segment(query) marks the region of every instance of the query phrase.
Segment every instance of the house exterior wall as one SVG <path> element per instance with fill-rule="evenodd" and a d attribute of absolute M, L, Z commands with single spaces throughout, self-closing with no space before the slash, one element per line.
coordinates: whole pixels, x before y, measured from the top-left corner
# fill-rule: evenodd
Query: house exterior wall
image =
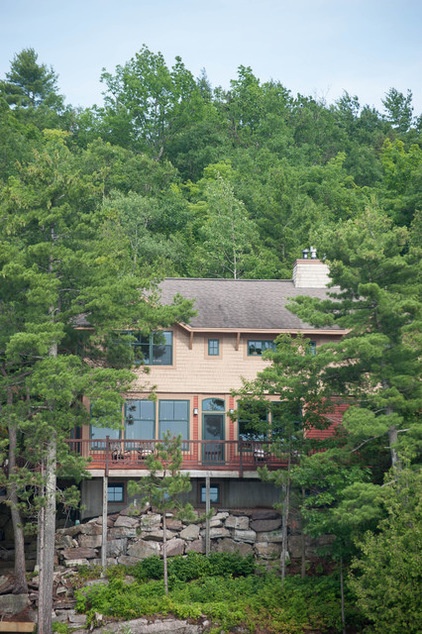
<path fill-rule="evenodd" d="M 194 333 L 190 347 L 191 338 L 190 333 L 179 326 L 173 329 L 173 364 L 169 366 L 149 366 L 148 375 L 140 369 L 135 370 L 137 376 L 132 386 L 131 393 L 146 393 L 155 386 L 157 393 L 227 394 L 232 390 L 237 390 L 242 387 L 242 378 L 253 380 L 257 375 L 269 362 L 264 361 L 261 356 L 254 356 L 248 355 L 247 346 L 248 340 L 274 340 L 278 334 L 262 332 L 240 333 L 238 342 L 238 337 L 236 333 Z M 208 356 L 208 339 L 220 339 L 220 356 Z M 316 334 L 308 339 L 316 342 L 317 347 L 331 340 L 333 336 Z"/>
<path fill-rule="evenodd" d="M 271 483 L 262 482 L 258 479 L 227 479 L 215 477 L 211 479 L 211 484 L 219 488 L 219 502 L 211 505 L 219 509 L 264 508 L 270 508 L 276 503 L 280 501 L 280 491 Z M 103 496 L 103 478 L 95 478 L 82 482 L 81 496 L 84 501 L 84 505 L 80 515 L 82 520 L 86 520 L 102 514 Z M 201 499 L 201 487 L 205 485 L 205 477 L 191 478 L 192 489 L 184 497 L 184 501 L 189 502 L 196 508 L 205 510 L 205 505 Z M 117 513 L 134 502 L 136 499 L 127 495 L 127 489 L 125 489 L 125 495 L 122 502 L 108 502 L 108 513 Z M 114 477 L 107 480 L 111 484 L 124 484 L 128 480 L 123 477 Z"/>

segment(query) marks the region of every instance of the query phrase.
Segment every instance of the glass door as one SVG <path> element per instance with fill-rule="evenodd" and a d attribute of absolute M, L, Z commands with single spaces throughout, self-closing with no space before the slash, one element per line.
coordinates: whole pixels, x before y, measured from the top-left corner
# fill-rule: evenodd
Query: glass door
<path fill-rule="evenodd" d="M 225 418 L 224 414 L 214 413 L 203 413 L 203 440 L 206 441 L 203 446 L 203 462 L 209 464 L 224 462 L 224 422 Z"/>

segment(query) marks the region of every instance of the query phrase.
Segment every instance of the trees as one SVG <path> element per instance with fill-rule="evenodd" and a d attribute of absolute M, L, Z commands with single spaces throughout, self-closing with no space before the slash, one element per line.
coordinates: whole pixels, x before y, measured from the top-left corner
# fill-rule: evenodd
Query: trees
<path fill-rule="evenodd" d="M 38 64 L 38 56 L 33 48 L 28 48 L 15 55 L 11 63 L 10 71 L 6 75 L 6 81 L 3 80 L 0 85 L 1 91 L 9 103 L 18 106 L 28 107 L 30 106 L 34 107 L 44 104 L 50 107 L 57 107 L 61 102 L 61 98 L 57 93 L 57 76 L 53 69 L 45 64 Z"/>
<path fill-rule="evenodd" d="M 240 394 L 243 407 L 247 404 L 259 403 L 271 412 L 271 422 L 257 421 L 256 431 L 263 433 L 272 441 L 272 451 L 285 458 L 288 468 L 271 473 L 265 468 L 260 471 L 261 477 L 281 488 L 282 534 L 281 572 L 283 580 L 286 574 L 287 550 L 287 534 L 289 518 L 292 483 L 292 472 L 300 459 L 309 451 L 314 443 L 305 437 L 311 428 L 324 429 L 330 425 L 330 414 L 334 406 L 330 398 L 331 394 L 320 380 L 321 373 L 333 357 L 322 348 L 317 355 L 312 354 L 309 340 L 301 336 L 280 335 L 276 340 L 276 347 L 274 351 L 268 350 L 264 354 L 272 363 L 259 373 L 255 381 L 245 382 Z M 278 396 L 277 400 L 268 401 L 268 396 Z M 321 450 L 321 443 L 317 443 L 317 447 Z"/>
<path fill-rule="evenodd" d="M 0 338 L 2 415 L 2 424 L 9 434 L 10 471 L 7 483 L 12 509 L 19 511 L 18 497 L 38 494 L 40 591 L 39 598 L 39 631 L 45 634 L 51 630 L 51 617 L 57 469 L 64 455 L 63 442 L 75 425 L 87 419 L 80 402 L 83 395 L 99 400 L 102 409 L 119 423 L 121 395 L 133 376 L 126 370 L 111 370 L 106 367 L 107 343 L 111 329 L 146 329 L 171 322 L 189 313 L 188 303 L 179 302 L 172 307 L 159 308 L 152 295 L 147 299 L 143 296 L 139 276 L 133 273 L 125 243 L 111 244 L 102 214 L 83 205 L 84 195 L 92 193 L 92 188 L 78 177 L 78 158 L 70 152 L 65 132 L 46 130 L 42 147 L 34 150 L 32 161 L 21 165 L 17 175 L 11 178 L 1 193 L 0 206 L 3 224 L 0 258 L 2 280 L 0 314 L 2 329 Z M 12 452 L 20 449 L 40 477 L 36 482 L 25 480 L 19 490 L 19 478 L 22 473 Z M 89 319 L 90 329 L 74 330 L 82 314 Z M 22 534 L 21 518 L 15 513 L 14 527 L 16 539 Z M 149 279 L 143 283 L 151 287 Z"/>
<path fill-rule="evenodd" d="M 420 275 L 420 255 L 417 249 L 409 247 L 409 233 L 406 228 L 395 227 L 390 219 L 377 210 L 367 208 L 359 217 L 333 227 L 321 239 L 321 250 L 327 255 L 333 284 L 339 287 L 331 299 L 321 302 L 298 298 L 295 310 L 307 320 L 334 323 L 351 331 L 334 349 L 337 363 L 326 368 L 323 379 L 339 393 L 351 397 L 354 403 L 345 413 L 344 424 L 349 433 L 353 435 L 357 444 L 385 435 L 388 439 L 392 466 L 399 466 L 401 437 L 407 434 L 411 436 L 417 427 L 422 400 L 420 340 L 417 335 L 421 328 Z"/>
<path fill-rule="evenodd" d="M 177 509 L 184 517 L 195 518 L 191 505 L 182 503 L 182 494 L 191 490 L 190 474 L 182 474 L 180 470 L 182 462 L 182 442 L 180 437 L 173 437 L 169 431 L 164 436 L 163 440 L 155 446 L 155 451 L 146 459 L 149 474 L 137 482 L 130 481 L 128 487 L 130 495 L 135 496 L 139 495 L 141 499 L 162 514 L 163 522 L 163 553 L 165 593 L 168 594 L 167 549 L 167 534 L 166 513 Z"/>
<path fill-rule="evenodd" d="M 384 496 L 387 515 L 381 522 L 377 533 L 367 533 L 360 541 L 361 554 L 355 558 L 352 568 L 353 574 L 350 583 L 357 596 L 358 605 L 373 627 L 373 632 L 397 634 L 403 632 L 416 633 L 420 631 L 422 616 L 420 597 L 422 562 L 422 472 L 405 469 L 397 479 L 389 483 Z"/>

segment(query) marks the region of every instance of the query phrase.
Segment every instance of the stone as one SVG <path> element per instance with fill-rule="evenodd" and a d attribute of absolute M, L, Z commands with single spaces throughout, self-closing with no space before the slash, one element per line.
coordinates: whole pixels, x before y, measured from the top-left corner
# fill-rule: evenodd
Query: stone
<path fill-rule="evenodd" d="M 116 527 L 116 525 L 112 528 L 108 529 L 107 536 L 108 539 L 112 539 L 135 538 L 137 535 L 137 531 L 136 527 L 128 527 L 120 526 Z"/>
<path fill-rule="evenodd" d="M 265 532 L 257 534 L 257 542 L 265 542 L 278 543 L 282 542 L 282 532 L 277 530 L 275 531 Z"/>
<path fill-rule="evenodd" d="M 81 525 L 80 526 L 80 530 L 79 532 L 84 535 L 101 535 L 102 533 L 102 523 L 92 522 L 92 521 L 85 524 Z"/>
<path fill-rule="evenodd" d="M 76 559 L 85 558 L 83 559 L 88 559 L 97 557 L 98 553 L 97 549 L 81 547 L 79 548 L 74 548 L 66 549 L 62 551 L 62 555 L 65 560 Z"/>
<path fill-rule="evenodd" d="M 205 553 L 205 543 L 204 541 L 201 537 L 196 540 L 191 541 L 187 541 L 185 547 L 185 553 L 192 552 L 203 554 Z"/>
<path fill-rule="evenodd" d="M 87 566 L 90 564 L 89 563 L 88 559 L 80 558 L 76 559 L 72 559 L 66 560 L 65 565 L 70 568 L 83 566 Z"/>
<path fill-rule="evenodd" d="M 115 558 L 121 555 L 125 554 L 127 547 L 127 539 L 116 539 L 107 541 L 107 557 L 113 557 Z"/>
<path fill-rule="evenodd" d="M 159 530 L 155 530 L 150 532 L 146 532 L 141 534 L 141 538 L 144 540 L 149 541 L 157 541 L 162 542 L 164 538 L 164 530 L 160 529 Z M 166 531 L 166 535 L 167 541 L 176 536 L 176 533 L 167 529 Z"/>
<path fill-rule="evenodd" d="M 237 553 L 243 556 L 247 556 L 253 553 L 253 546 L 247 543 L 243 542 L 237 542 L 230 538 L 223 538 L 213 546 L 213 552 Z"/>
<path fill-rule="evenodd" d="M 102 533 L 95 535 L 80 535 L 78 539 L 79 547 L 82 548 L 94 548 L 101 547 L 102 543 Z"/>
<path fill-rule="evenodd" d="M 281 524 L 281 518 L 276 518 L 274 519 L 260 519 L 252 520 L 250 527 L 257 532 L 270 532 L 280 528 Z"/>
<path fill-rule="evenodd" d="M 11 593 L 14 587 L 14 583 L 13 576 L 11 575 L 4 575 L 0 576 L 0 595 L 5 594 L 10 592 Z"/>
<path fill-rule="evenodd" d="M 118 528 L 119 527 L 130 528 L 134 528 L 138 526 L 140 522 L 139 523 L 139 518 L 125 515 L 120 515 L 116 520 L 114 524 L 114 529 Z"/>
<path fill-rule="evenodd" d="M 155 530 L 161 527 L 162 519 L 160 514 L 149 513 L 140 517 L 140 527 L 142 531 L 150 531 Z"/>
<path fill-rule="evenodd" d="M 235 529 L 233 533 L 233 538 L 236 542 L 237 541 L 245 542 L 253 544 L 256 542 L 256 535 L 255 531 L 249 530 L 239 530 Z"/>
<path fill-rule="evenodd" d="M 29 598 L 27 594 L 4 594 L 0 596 L 0 614 L 3 616 L 9 616 L 16 615 L 28 608 L 30 604 Z"/>
<path fill-rule="evenodd" d="M 249 518 L 245 516 L 236 516 L 230 515 L 225 522 L 225 528 L 244 530 L 249 530 Z"/>
<path fill-rule="evenodd" d="M 183 528 L 183 524 L 182 521 L 176 518 L 172 517 L 173 518 L 168 518 L 166 521 L 167 529 L 174 531 L 179 531 Z"/>
<path fill-rule="evenodd" d="M 230 537 L 230 531 L 227 529 L 221 526 L 222 527 L 218 527 L 210 528 L 209 534 L 210 532 L 210 539 L 218 539 L 226 537 Z"/>
<path fill-rule="evenodd" d="M 74 547 L 78 543 L 72 537 L 72 536 L 61 533 L 56 533 L 55 544 L 55 548 L 59 550 L 61 549 L 70 548 Z"/>
<path fill-rule="evenodd" d="M 297 559 L 302 557 L 303 544 L 303 540 L 302 536 L 298 535 L 289 536 L 288 541 L 288 547 L 292 558 Z M 310 543 L 310 540 L 307 536 L 305 539 L 305 556 L 308 556 L 310 551 L 309 547 Z"/>
<path fill-rule="evenodd" d="M 83 525 L 77 524 L 79 525 L 76 525 L 61 529 L 58 529 L 56 533 L 56 537 L 57 539 L 57 535 L 67 535 L 73 537 L 74 537 L 81 532 L 82 528 Z"/>
<path fill-rule="evenodd" d="M 262 559 L 269 560 L 274 560 L 280 557 L 281 551 L 281 545 L 276 543 L 260 542 L 261 543 L 256 543 L 254 548 L 256 556 Z"/>
<path fill-rule="evenodd" d="M 151 556 L 156 555 L 160 555 L 160 546 L 158 542 L 152 541 L 140 540 L 129 546 L 127 553 L 128 556 L 133 557 L 137 559 L 144 559 Z"/>
<path fill-rule="evenodd" d="M 185 540 L 188 541 L 193 541 L 198 539 L 200 533 L 200 529 L 199 525 L 191 524 L 186 527 L 180 531 L 180 537 Z"/>
<path fill-rule="evenodd" d="M 269 509 L 256 509 L 252 511 L 251 515 L 251 519 L 254 520 L 264 520 L 279 519 L 280 515 L 277 511 Z"/>
<path fill-rule="evenodd" d="M 174 538 L 166 542 L 166 549 L 168 557 L 179 555 L 183 555 L 185 551 L 185 540 L 178 538 Z"/>

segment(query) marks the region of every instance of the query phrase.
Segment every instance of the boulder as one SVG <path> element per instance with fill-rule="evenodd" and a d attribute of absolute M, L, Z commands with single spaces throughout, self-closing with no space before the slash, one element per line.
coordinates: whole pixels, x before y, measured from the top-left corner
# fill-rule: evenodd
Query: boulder
<path fill-rule="evenodd" d="M 249 530 L 249 518 L 246 516 L 236 516 L 230 515 L 225 521 L 225 528 L 244 530 Z"/>
<path fill-rule="evenodd" d="M 239 530 L 235 529 L 233 532 L 233 539 L 236 541 L 245 542 L 253 544 L 256 542 L 256 535 L 255 531 L 251 530 Z"/>
<path fill-rule="evenodd" d="M 166 542 L 167 556 L 172 557 L 170 556 L 183 555 L 185 552 L 185 540 L 178 538 L 174 538 Z"/>
<path fill-rule="evenodd" d="M 277 518 L 273 519 L 260 519 L 252 520 L 251 523 L 250 528 L 258 532 L 270 532 L 280 528 L 281 524 L 281 518 Z"/>
<path fill-rule="evenodd" d="M 199 539 L 200 529 L 199 525 L 191 524 L 181 530 L 180 533 L 180 537 L 183 539 L 187 541 L 193 541 Z"/>
<path fill-rule="evenodd" d="M 138 559 L 144 559 L 151 556 L 156 555 L 160 555 L 160 544 L 155 541 L 150 541 L 140 540 L 132 544 L 128 548 L 127 555 L 132 558 Z"/>

